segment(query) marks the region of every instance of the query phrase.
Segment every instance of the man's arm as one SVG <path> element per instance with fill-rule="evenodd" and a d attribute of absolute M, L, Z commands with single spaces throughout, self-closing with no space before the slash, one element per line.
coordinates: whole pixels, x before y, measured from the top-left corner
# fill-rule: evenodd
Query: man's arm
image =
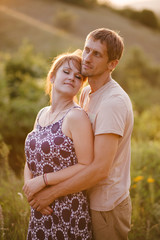
<path fill-rule="evenodd" d="M 56 198 L 81 191 L 89 188 L 93 186 L 108 176 L 111 166 L 116 154 L 119 140 L 119 135 L 113 134 L 103 134 L 95 136 L 94 149 L 94 161 L 87 167 L 83 170 L 81 171 L 71 178 L 61 183 L 54 186 L 52 186 L 43 190 L 35 195 L 34 194 L 34 198 L 28 199 L 31 206 L 35 208 L 38 212 L 39 211 L 53 202 Z"/>

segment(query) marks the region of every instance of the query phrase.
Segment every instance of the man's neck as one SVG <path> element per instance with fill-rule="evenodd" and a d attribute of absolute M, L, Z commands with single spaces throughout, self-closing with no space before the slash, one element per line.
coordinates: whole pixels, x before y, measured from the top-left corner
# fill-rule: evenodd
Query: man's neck
<path fill-rule="evenodd" d="M 91 88 L 91 93 L 92 93 L 98 90 L 99 89 L 111 80 L 111 74 L 105 74 L 105 76 L 101 75 L 101 76 L 88 77 L 88 81 Z"/>

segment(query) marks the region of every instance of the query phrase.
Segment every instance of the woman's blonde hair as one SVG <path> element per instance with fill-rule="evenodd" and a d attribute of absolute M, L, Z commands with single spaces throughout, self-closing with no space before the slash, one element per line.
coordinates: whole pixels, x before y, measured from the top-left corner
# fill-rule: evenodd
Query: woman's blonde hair
<path fill-rule="evenodd" d="M 68 63 L 68 65 L 71 60 L 72 62 L 76 68 L 81 70 L 82 58 L 82 51 L 79 49 L 72 53 L 64 53 L 59 55 L 53 59 L 52 64 L 47 76 L 46 89 L 46 94 L 48 94 L 51 98 L 51 89 L 52 87 L 51 82 L 51 78 L 56 75 L 58 69 L 67 61 Z M 85 78 L 82 74 L 83 79 L 83 83 L 86 79 L 86 76 Z"/>

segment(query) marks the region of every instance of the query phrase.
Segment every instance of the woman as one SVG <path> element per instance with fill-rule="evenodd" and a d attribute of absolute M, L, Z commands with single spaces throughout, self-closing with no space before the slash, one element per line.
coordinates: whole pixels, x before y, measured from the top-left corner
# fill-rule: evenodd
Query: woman
<path fill-rule="evenodd" d="M 32 196 L 37 192 L 50 185 L 54 185 L 71 177 L 91 163 L 93 156 L 93 135 L 91 125 L 87 114 L 74 102 L 74 98 L 82 86 L 85 79 L 81 74 L 81 58 L 77 52 L 70 54 L 64 54 L 56 58 L 48 74 L 47 80 L 48 82 L 48 93 L 51 93 L 51 106 L 43 108 L 38 114 L 35 122 L 35 126 L 32 132 L 28 134 L 25 144 L 26 163 L 24 173 L 24 185 L 23 190 L 27 197 Z M 56 200 L 48 207 L 39 212 L 32 208 L 28 232 L 27 239 L 57 239 L 61 240 L 76 239 L 92 239 L 91 224 L 87 199 L 86 192 L 78 192 L 78 193 L 66 196 Z"/>

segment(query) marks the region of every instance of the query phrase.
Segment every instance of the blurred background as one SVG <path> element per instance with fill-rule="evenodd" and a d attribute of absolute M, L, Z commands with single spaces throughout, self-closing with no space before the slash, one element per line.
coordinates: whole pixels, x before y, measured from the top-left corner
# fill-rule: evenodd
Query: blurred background
<path fill-rule="evenodd" d="M 85 38 L 88 33 L 94 29 L 104 27 L 118 31 L 124 39 L 125 49 L 123 56 L 117 68 L 113 73 L 113 77 L 125 90 L 129 95 L 133 103 L 135 122 L 132 138 L 131 193 L 133 207 L 132 220 L 132 227 L 129 240 L 160 240 L 160 114 L 160 16 L 160 0 L 154 0 L 84 0 L 0 0 L 0 239 L 6 240 L 22 240 L 26 238 L 29 216 L 29 207 L 22 191 L 23 181 L 23 170 L 25 161 L 24 152 L 24 143 L 26 136 L 32 129 L 37 112 L 43 107 L 49 104 L 49 99 L 44 92 L 46 76 L 54 56 L 65 51 L 72 51 L 78 48 L 83 49 Z"/>

